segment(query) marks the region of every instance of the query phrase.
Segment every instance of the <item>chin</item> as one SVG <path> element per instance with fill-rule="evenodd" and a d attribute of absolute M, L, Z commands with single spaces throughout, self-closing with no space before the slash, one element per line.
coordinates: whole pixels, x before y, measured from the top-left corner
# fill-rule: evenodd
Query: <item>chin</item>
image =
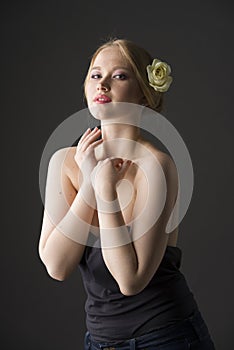
<path fill-rule="evenodd" d="M 109 102 L 111 103 L 95 104 L 90 104 L 88 108 L 93 117 L 98 120 L 106 120 L 119 123 L 135 124 L 138 119 L 141 115 L 143 107 L 141 105 L 125 102 Z"/>
<path fill-rule="evenodd" d="M 116 103 L 110 102 L 109 103 L 93 104 L 92 103 L 89 107 L 90 112 L 95 119 L 100 120 L 115 120 L 119 118 L 120 114 L 120 110 L 119 106 Z"/>
<path fill-rule="evenodd" d="M 108 119 L 111 113 L 111 107 L 110 107 L 107 105 L 111 103 L 108 103 L 104 104 L 92 104 L 88 107 L 90 112 L 95 119 L 99 120 L 103 120 Z"/>

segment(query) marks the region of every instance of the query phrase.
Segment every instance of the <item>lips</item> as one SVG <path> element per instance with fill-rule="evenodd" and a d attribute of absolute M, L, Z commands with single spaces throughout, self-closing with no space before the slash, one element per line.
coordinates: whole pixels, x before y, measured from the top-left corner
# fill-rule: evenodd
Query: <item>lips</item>
<path fill-rule="evenodd" d="M 101 95 L 97 95 L 94 99 L 94 102 L 99 103 L 97 104 L 102 104 L 111 102 L 111 99 L 107 96 L 103 94 L 99 94 Z"/>

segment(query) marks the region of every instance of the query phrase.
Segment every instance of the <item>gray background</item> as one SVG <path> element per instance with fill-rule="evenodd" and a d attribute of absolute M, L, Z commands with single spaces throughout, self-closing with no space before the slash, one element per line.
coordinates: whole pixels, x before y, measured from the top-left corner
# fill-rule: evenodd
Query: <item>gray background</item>
<path fill-rule="evenodd" d="M 146 1 L 138 5 L 134 2 L 87 2 L 83 5 L 78 1 L 1 1 L 1 89 L 2 171 L 3 176 L 1 201 L 3 209 L 1 239 L 1 347 L 5 350 L 21 349 L 28 350 L 81 350 L 85 330 L 84 317 L 84 291 L 78 270 L 66 281 L 61 283 L 48 277 L 38 255 L 37 249 L 40 232 L 43 207 L 39 193 L 38 176 L 40 158 L 47 139 L 56 127 L 68 117 L 84 107 L 82 96 L 82 84 L 91 54 L 98 45 L 110 35 L 124 37 L 134 41 L 151 52 L 153 56 L 166 60 L 171 65 L 174 81 L 165 99 L 166 107 L 163 114 L 177 129 L 187 146 L 193 163 L 195 180 L 192 202 L 180 226 L 179 246 L 183 249 L 182 269 L 195 296 L 215 342 L 218 350 L 232 350 L 234 345 L 233 270 L 233 154 L 233 6 L 232 1 Z"/>

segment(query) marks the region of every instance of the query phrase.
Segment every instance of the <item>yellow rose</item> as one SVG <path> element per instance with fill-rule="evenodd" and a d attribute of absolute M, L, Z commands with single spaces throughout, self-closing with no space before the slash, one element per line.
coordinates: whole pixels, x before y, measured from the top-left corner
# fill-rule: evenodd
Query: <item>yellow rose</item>
<path fill-rule="evenodd" d="M 168 64 L 157 59 L 154 59 L 152 65 L 148 65 L 146 68 L 148 73 L 149 85 L 153 87 L 156 91 L 162 92 L 166 92 L 168 89 L 172 81 L 173 80 L 171 76 L 170 77 L 171 70 L 170 66 Z"/>

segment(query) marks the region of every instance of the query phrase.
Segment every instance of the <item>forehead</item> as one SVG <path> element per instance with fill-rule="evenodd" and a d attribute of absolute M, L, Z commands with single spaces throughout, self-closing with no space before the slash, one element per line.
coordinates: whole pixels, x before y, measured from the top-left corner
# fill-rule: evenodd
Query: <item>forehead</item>
<path fill-rule="evenodd" d="M 106 66 L 107 64 L 110 65 L 118 65 L 125 66 L 129 69 L 130 65 L 126 58 L 123 55 L 120 50 L 117 46 L 113 46 L 104 49 L 99 52 L 94 61 L 92 66 Z"/>

